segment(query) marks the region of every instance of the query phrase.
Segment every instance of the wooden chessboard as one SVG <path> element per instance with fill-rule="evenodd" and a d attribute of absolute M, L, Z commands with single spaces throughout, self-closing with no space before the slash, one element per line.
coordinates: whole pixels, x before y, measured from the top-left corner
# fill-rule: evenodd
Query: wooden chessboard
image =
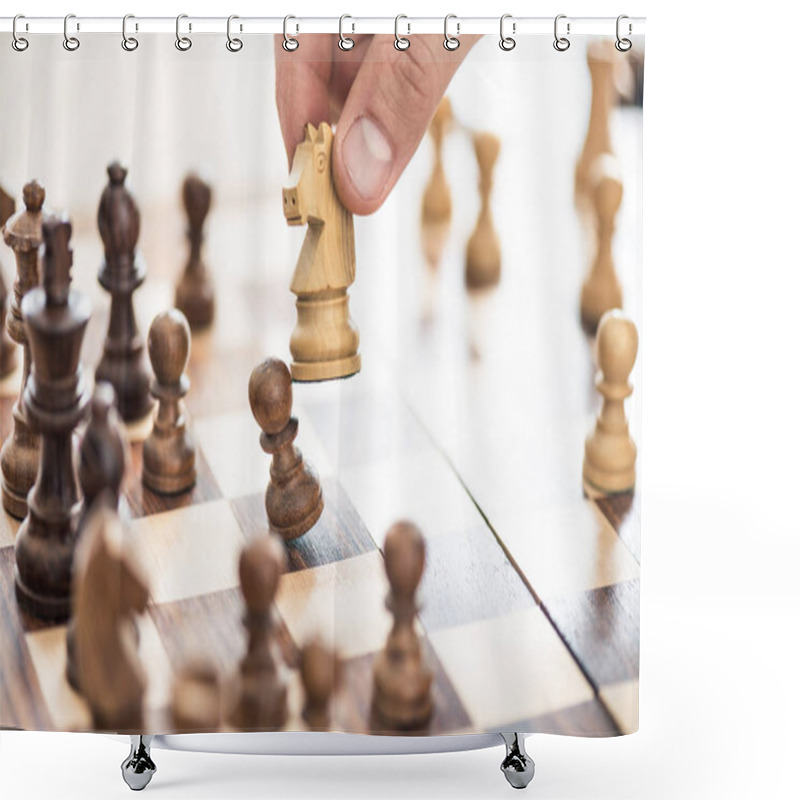
<path fill-rule="evenodd" d="M 463 286 L 463 251 L 478 208 L 470 145 L 457 131 L 445 145 L 445 161 L 455 200 L 454 219 L 441 265 L 434 274 L 424 263 L 419 227 L 419 206 L 431 159 L 425 142 L 384 209 L 372 218 L 356 220 L 357 274 L 351 309 L 362 336 L 363 372 L 343 382 L 294 385 L 299 447 L 324 479 L 325 511 L 315 529 L 289 545 L 289 570 L 281 581 L 277 602 L 287 660 L 296 664 L 298 647 L 318 631 L 334 639 L 344 664 L 343 683 L 332 704 L 332 728 L 352 732 L 370 732 L 371 664 L 390 628 L 381 546 L 390 523 L 404 517 L 420 525 L 429 546 L 418 621 L 435 671 L 435 708 L 430 733 L 461 733 L 506 730 L 603 736 L 629 732 L 638 726 L 639 598 L 639 495 L 592 501 L 581 493 L 583 442 L 597 407 L 591 342 L 580 329 L 577 300 L 588 256 L 572 201 L 572 171 L 583 127 L 560 158 L 545 159 L 498 129 L 503 144 L 494 193 L 495 217 L 503 249 L 503 279 L 494 292 L 470 297 Z M 149 423 L 128 427 L 132 458 L 125 493 L 130 519 L 130 536 L 152 588 L 152 601 L 140 624 L 141 652 L 149 677 L 146 705 L 150 730 L 165 732 L 172 675 L 188 660 L 201 655 L 226 673 L 235 670 L 245 645 L 237 570 L 240 547 L 268 529 L 263 500 L 269 469 L 248 404 L 247 383 L 252 366 L 269 354 L 288 359 L 288 338 L 294 323 L 293 297 L 287 289 L 303 232 L 285 227 L 277 185 L 260 196 L 212 208 L 205 256 L 217 281 L 217 319 L 211 331 L 193 337 L 187 405 L 195 425 L 200 475 L 192 493 L 168 500 L 141 487 L 141 448 Z M 0 511 L 0 727 L 45 730 L 90 729 L 87 707 L 65 682 L 65 626 L 42 625 L 19 611 L 14 595 L 13 544 L 18 523 Z M 143 205 L 141 250 L 149 267 L 148 279 L 135 298 L 141 330 L 168 305 L 185 256 L 177 185 L 172 205 Z M 87 371 L 99 360 L 109 301 L 95 282 L 102 249 L 89 211 L 76 211 L 74 287 L 91 295 L 95 310 L 82 354 Z M 637 263 L 638 162 L 624 163 L 626 193 L 615 248 L 629 313 L 640 324 Z M 614 118 L 625 152 L 639 155 L 641 111 L 626 107 Z M 0 384 L 0 436 L 8 436 L 19 374 Z M 628 405 L 635 438 L 640 426 L 637 394 Z M 512 209 L 503 204 L 509 185 L 525 202 Z M 296 673 L 290 701 L 296 721 L 300 694 Z M 131 164 L 131 190 L 136 193 L 136 168 Z M 452 96 L 458 114 L 460 83 Z M 531 176 L 522 192 L 518 175 Z M 640 385 L 640 357 L 633 380 Z"/>

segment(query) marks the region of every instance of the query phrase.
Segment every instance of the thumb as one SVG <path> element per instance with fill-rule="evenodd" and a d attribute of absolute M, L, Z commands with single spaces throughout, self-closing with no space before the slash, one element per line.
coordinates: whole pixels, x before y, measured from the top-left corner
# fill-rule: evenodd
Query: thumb
<path fill-rule="evenodd" d="M 354 214 L 371 214 L 379 208 L 399 178 L 417 148 L 438 105 L 455 71 L 479 37 L 461 37 L 461 45 L 455 52 L 444 49 L 440 37 L 419 35 L 412 39 L 411 46 L 404 51 L 397 51 L 392 36 L 376 36 L 372 41 L 347 96 L 338 123 L 333 155 L 333 168 L 337 191 L 342 202 Z"/>

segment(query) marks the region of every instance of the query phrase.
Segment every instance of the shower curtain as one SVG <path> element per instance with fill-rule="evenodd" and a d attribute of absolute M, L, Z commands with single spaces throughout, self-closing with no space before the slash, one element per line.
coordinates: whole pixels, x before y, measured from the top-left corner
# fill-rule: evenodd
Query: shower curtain
<path fill-rule="evenodd" d="M 152 732 L 311 730 L 415 735 L 518 731 L 610 737 L 638 728 L 641 418 L 642 35 L 628 49 L 612 35 L 512 38 L 437 36 L 346 35 L 250 36 L 239 31 L 190 37 L 136 32 L 132 20 L 125 36 L 87 33 L 71 49 L 60 35 L 29 35 L 25 50 L 0 36 L 0 184 L 3 190 L 3 338 L 0 397 L 4 492 L 0 523 L 0 727 L 36 730 Z M 68 238 L 73 255 L 68 305 L 57 302 Z M 39 567 L 59 549 L 65 570 L 57 586 Z M 71 336 L 81 365 L 53 356 L 58 337 Z M 133 371 L 141 378 L 138 413 L 128 403 Z M 19 466 L 25 453 L 33 460 L 26 480 Z M 69 444 L 55 460 L 51 451 L 57 438 Z M 117 357 L 122 373 L 99 367 Z"/>

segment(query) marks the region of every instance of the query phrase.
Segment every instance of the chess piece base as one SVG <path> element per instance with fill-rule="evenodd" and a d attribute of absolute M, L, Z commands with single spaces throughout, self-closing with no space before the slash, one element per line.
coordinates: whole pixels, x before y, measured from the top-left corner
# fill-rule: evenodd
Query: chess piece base
<path fill-rule="evenodd" d="M 144 442 L 142 483 L 151 491 L 165 495 L 176 495 L 190 490 L 196 484 L 196 470 L 194 446 L 186 433 L 176 430 L 170 432 L 169 436 L 157 436 L 158 428 L 154 428 L 153 434 Z"/>
<path fill-rule="evenodd" d="M 583 467 L 583 476 L 584 486 L 588 496 L 592 496 L 598 493 L 605 494 L 623 494 L 631 491 L 635 488 L 636 472 L 635 468 L 636 448 L 630 438 L 623 446 L 628 452 L 624 454 L 624 459 L 614 459 L 624 466 L 615 468 L 609 464 L 596 463 L 607 459 L 591 458 L 590 453 L 591 444 L 587 441 L 587 449 Z M 593 449 L 597 449 L 596 443 Z"/>
<path fill-rule="evenodd" d="M 117 397 L 117 405 L 120 416 L 126 422 L 141 420 L 151 411 L 154 404 L 149 392 L 150 379 L 142 365 L 142 360 L 140 355 L 117 358 L 107 349 L 96 370 L 95 382 L 107 381 L 114 387 Z M 141 344 L 138 349 L 143 354 Z"/>
<path fill-rule="evenodd" d="M 296 302 L 297 323 L 290 339 L 290 349 L 293 359 L 290 370 L 294 381 L 320 381 L 345 377 L 359 372 L 361 368 L 361 358 L 358 352 L 359 334 L 349 315 L 349 298 L 345 289 L 327 292 L 322 296 L 299 295 Z"/>
<path fill-rule="evenodd" d="M 6 441 L 0 451 L 0 470 L 2 474 L 2 504 L 7 513 L 22 521 L 28 513 L 27 496 L 35 482 L 39 463 L 39 437 L 28 429 L 24 419 L 15 404 L 14 411 L 14 433 Z"/>
<path fill-rule="evenodd" d="M 15 567 L 14 572 L 17 598 L 21 608 L 37 618 L 55 621 L 65 620 L 70 616 L 72 583 L 71 576 L 75 545 L 75 532 L 82 505 L 76 502 L 68 511 L 48 518 L 36 502 L 36 492 L 34 488 L 28 515 L 18 530 L 15 543 Z"/>
<path fill-rule="evenodd" d="M 293 380 L 299 382 L 315 382 L 347 377 L 357 374 L 361 369 L 361 358 L 360 353 L 346 358 L 333 361 L 311 362 L 303 362 L 293 361 L 290 367 Z"/>
<path fill-rule="evenodd" d="M 270 530 L 285 540 L 283 541 L 290 541 L 303 535 L 311 529 L 316 523 L 320 517 L 324 506 L 324 501 L 322 493 L 320 491 L 318 501 L 309 513 L 301 519 L 286 525 L 275 524 L 269 514 L 269 510 L 273 509 L 274 503 L 268 489 L 268 514 Z M 273 510 L 273 517 L 276 515 Z"/>
<path fill-rule="evenodd" d="M 156 475 L 144 468 L 142 478 L 143 484 L 152 491 L 164 495 L 174 495 L 183 493 L 192 489 L 196 482 L 196 471 L 193 465 L 191 469 L 183 474 L 173 475 Z"/>
<path fill-rule="evenodd" d="M 431 718 L 433 713 L 433 703 L 429 696 L 418 698 L 412 702 L 405 700 L 401 702 L 395 701 L 376 693 L 372 708 L 372 725 L 378 728 L 384 727 L 391 730 L 400 731 L 413 731 L 425 729 Z"/>
<path fill-rule="evenodd" d="M 469 240 L 467 250 L 465 278 L 467 289 L 476 289 L 492 287 L 499 283 L 501 275 L 501 260 L 499 244 L 496 235 L 493 230 L 486 230 L 487 225 L 481 229 L 477 230 Z"/>
<path fill-rule="evenodd" d="M 432 674 L 424 667 L 412 670 L 394 667 L 385 652 L 379 655 L 374 668 L 375 675 L 372 708 L 373 722 L 393 730 L 419 730 L 427 725 L 433 713 L 433 702 L 431 694 Z"/>
<path fill-rule="evenodd" d="M 18 520 L 22 520 L 26 517 L 28 508 L 27 505 L 26 496 L 18 494 L 3 480 L 2 483 L 2 501 L 3 507 L 8 514 Z"/>
<path fill-rule="evenodd" d="M 212 285 L 208 282 L 185 276 L 176 288 L 175 305 L 185 316 L 192 330 L 207 327 L 213 322 L 215 312 L 215 305 Z"/>
<path fill-rule="evenodd" d="M 16 595 L 19 606 L 24 611 L 37 618 L 55 622 L 69 619 L 71 604 L 71 599 L 69 595 L 65 597 L 41 594 L 34 591 L 24 584 L 16 567 L 14 571 Z"/>

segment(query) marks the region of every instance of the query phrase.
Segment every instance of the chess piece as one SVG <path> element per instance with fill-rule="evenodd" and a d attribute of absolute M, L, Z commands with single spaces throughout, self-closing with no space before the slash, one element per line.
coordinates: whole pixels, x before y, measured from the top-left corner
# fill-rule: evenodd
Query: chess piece
<path fill-rule="evenodd" d="M 270 529 L 287 541 L 298 537 L 310 530 L 320 517 L 324 502 L 319 479 L 313 467 L 304 461 L 301 451 L 292 444 L 298 433 L 298 420 L 292 416 L 292 384 L 290 372 L 282 361 L 270 358 L 266 360 L 252 371 L 249 383 L 249 399 L 252 412 L 262 431 L 260 442 L 263 450 L 273 456 L 265 503 Z"/>
<path fill-rule="evenodd" d="M 310 124 L 306 125 L 304 141 L 298 145 L 294 155 L 290 187 L 283 189 L 283 209 L 288 225 L 309 225 L 290 287 L 296 297 L 297 323 L 290 340 L 292 378 L 297 381 L 320 381 L 349 376 L 360 371 L 359 333 L 350 316 L 348 288 L 355 280 L 355 246 L 352 214 L 343 206 L 336 193 L 333 181 L 331 162 L 334 135 L 329 125 L 323 122 L 317 130 Z"/>
<path fill-rule="evenodd" d="M 618 310 L 606 312 L 600 322 L 597 337 L 597 358 L 599 370 L 596 385 L 603 399 L 601 410 L 597 418 L 595 431 L 586 439 L 583 475 L 590 491 L 596 490 L 604 494 L 624 493 L 633 489 L 635 484 L 635 466 L 637 449 L 630 435 L 623 401 L 633 392 L 629 379 L 637 356 L 638 336 L 635 324 Z"/>
<path fill-rule="evenodd" d="M 17 349 L 15 343 L 9 338 L 6 327 L 8 293 L 4 277 L 2 273 L 2 269 L 0 266 L 0 379 L 5 378 L 12 374 L 16 368 L 17 364 Z"/>
<path fill-rule="evenodd" d="M 8 291 L 2 269 L 2 265 L 0 261 L 0 379 L 4 378 L 13 373 L 18 363 L 16 345 L 13 340 L 9 338 L 6 326 Z M 15 212 L 15 204 L 13 198 L 0 187 L 0 229 L 4 226 L 7 220 Z"/>
<path fill-rule="evenodd" d="M 127 461 L 126 442 L 118 418 L 115 406 L 116 399 L 113 388 L 109 383 L 99 383 L 95 387 L 90 406 L 90 418 L 80 445 L 78 471 L 78 480 L 83 497 L 83 505 L 76 531 L 76 541 L 79 541 L 93 512 L 101 506 L 117 512 Z M 75 632 L 75 618 L 73 614 L 67 629 L 67 680 L 74 689 L 80 692 L 79 677 L 74 640 Z"/>
<path fill-rule="evenodd" d="M 182 400 L 189 388 L 189 380 L 185 372 L 190 350 L 190 332 L 188 323 L 182 312 L 173 309 L 157 315 L 150 327 L 148 338 L 148 350 L 155 377 L 150 391 L 159 404 L 151 432 L 143 445 L 143 484 L 155 492 L 168 495 L 177 494 L 188 490 L 196 483 L 195 446 L 188 422 L 188 416 Z"/>
<path fill-rule="evenodd" d="M 610 127 L 611 114 L 615 103 L 616 91 L 614 84 L 614 73 L 616 60 L 616 51 L 612 42 L 608 40 L 594 41 L 587 48 L 587 61 L 590 73 L 592 94 L 588 128 L 583 148 L 575 168 L 575 202 L 580 209 L 590 205 L 590 196 L 592 188 L 591 175 L 592 162 L 601 154 L 613 154 Z"/>
<path fill-rule="evenodd" d="M 283 728 L 288 716 L 287 693 L 288 671 L 282 657 L 276 637 L 273 604 L 277 592 L 279 579 L 286 567 L 286 555 L 282 542 L 273 535 L 258 537 L 243 549 L 239 564 L 240 584 L 246 607 L 244 621 L 248 638 L 247 652 L 240 664 L 240 694 L 234 722 L 237 727 L 244 730 L 274 730 Z"/>
<path fill-rule="evenodd" d="M 74 645 L 77 658 L 79 685 L 90 708 L 95 728 L 115 732 L 141 733 L 143 725 L 143 701 L 146 684 L 146 672 L 138 654 L 138 640 L 134 615 L 144 613 L 149 595 L 147 584 L 124 547 L 122 522 L 116 512 L 102 505 L 94 507 L 76 549 L 74 571 Z"/>
<path fill-rule="evenodd" d="M 211 664 L 199 662 L 186 665 L 179 670 L 175 677 L 172 690 L 171 714 L 174 732 L 185 733 L 214 732 L 220 730 L 222 718 L 222 689 L 218 672 Z"/>
<path fill-rule="evenodd" d="M 313 640 L 302 649 L 300 664 L 300 674 L 305 694 L 305 704 L 302 713 L 310 731 L 323 731 L 330 729 L 330 716 L 329 711 L 330 701 L 338 682 L 338 664 L 334 652 L 317 640 Z"/>
<path fill-rule="evenodd" d="M 431 670 L 427 663 L 414 623 L 416 613 L 415 594 L 423 574 L 425 559 L 425 542 L 419 529 L 410 522 L 398 522 L 387 532 L 384 548 L 385 567 L 390 586 L 386 604 L 395 619 L 384 650 L 376 657 L 374 668 L 373 710 L 377 724 L 392 730 L 412 730 L 424 727 L 433 713 Z"/>
<path fill-rule="evenodd" d="M 424 191 L 421 215 L 421 240 L 423 252 L 429 268 L 425 273 L 422 303 L 422 322 L 428 322 L 433 318 L 438 288 L 436 275 L 448 237 L 452 214 L 452 203 L 451 194 L 444 170 L 442 154 L 444 137 L 453 123 L 453 113 L 449 98 L 445 97 L 439 105 L 430 123 L 428 130 L 434 146 L 434 164 L 432 173 Z"/>
<path fill-rule="evenodd" d="M 28 511 L 27 496 L 36 479 L 40 453 L 39 437 L 30 427 L 27 418 L 23 398 L 31 367 L 30 349 L 21 309 L 22 300 L 28 292 L 39 284 L 38 250 L 42 240 L 42 209 L 46 191 L 37 181 L 31 181 L 22 189 L 25 209 L 8 219 L 3 229 L 4 241 L 14 251 L 16 262 L 16 277 L 13 288 L 13 296 L 7 321 L 8 331 L 12 339 L 22 346 L 23 362 L 19 397 L 13 409 L 13 431 L 4 444 L 0 456 L 0 468 L 2 472 L 2 500 L 4 509 L 15 518 L 24 519 Z"/>
<path fill-rule="evenodd" d="M 72 257 L 70 242 L 72 227 L 67 217 L 52 216 L 45 219 L 41 227 L 44 242 L 43 285 L 33 289 L 23 298 L 22 309 L 32 360 L 32 371 L 23 396 L 26 418 L 32 430 L 41 436 L 41 455 L 35 484 L 28 496 L 28 514 L 19 529 L 15 544 L 15 578 L 19 606 L 31 615 L 50 620 L 66 619 L 70 614 L 71 575 L 78 520 L 81 508 L 73 461 L 72 432 L 85 415 L 89 399 L 80 362 L 81 345 L 90 314 L 89 299 L 70 288 Z"/>
<path fill-rule="evenodd" d="M 201 250 L 204 237 L 203 227 L 210 208 L 212 196 L 211 187 L 195 175 L 189 175 L 184 179 L 182 195 L 188 222 L 187 236 L 190 250 L 189 257 L 181 278 L 176 288 L 175 305 L 186 317 L 192 329 L 206 327 L 213 321 L 215 306 L 213 284 L 208 270 L 203 260 Z"/>
<path fill-rule="evenodd" d="M 591 197 L 595 213 L 597 244 L 595 257 L 581 290 L 580 307 L 582 325 L 590 334 L 594 334 L 601 318 L 606 311 L 622 307 L 622 290 L 615 271 L 612 248 L 616 216 L 620 207 L 623 191 L 618 165 L 613 156 L 604 153 L 595 160 L 592 170 L 593 189 Z"/>
<path fill-rule="evenodd" d="M 102 194 L 98 210 L 98 225 L 104 245 L 105 257 L 98 276 L 101 286 L 112 295 L 108 330 L 101 360 L 96 369 L 96 380 L 110 382 L 116 391 L 120 416 L 127 422 L 145 417 L 152 405 L 149 390 L 149 378 L 144 361 L 144 344 L 138 330 L 133 305 L 133 292 L 144 282 L 146 267 L 136 248 L 140 230 L 140 217 L 137 205 L 125 186 L 127 170 L 116 161 L 107 167 L 109 182 Z"/>
<path fill-rule="evenodd" d="M 449 98 L 445 97 L 440 103 L 430 123 L 428 130 L 434 145 L 434 168 L 424 191 L 422 209 L 422 226 L 431 225 L 448 224 L 452 216 L 452 205 L 451 194 L 444 170 L 442 155 L 444 137 L 453 122 L 453 113 Z"/>
<path fill-rule="evenodd" d="M 490 199 L 493 181 L 492 175 L 499 153 L 500 139 L 489 132 L 475 134 L 473 142 L 479 169 L 479 189 L 481 197 L 481 207 L 475 228 L 468 242 L 466 257 L 466 284 L 469 289 L 480 289 L 496 285 L 500 281 L 501 267 L 501 256 L 499 239 L 495 230 L 490 205 Z"/>

